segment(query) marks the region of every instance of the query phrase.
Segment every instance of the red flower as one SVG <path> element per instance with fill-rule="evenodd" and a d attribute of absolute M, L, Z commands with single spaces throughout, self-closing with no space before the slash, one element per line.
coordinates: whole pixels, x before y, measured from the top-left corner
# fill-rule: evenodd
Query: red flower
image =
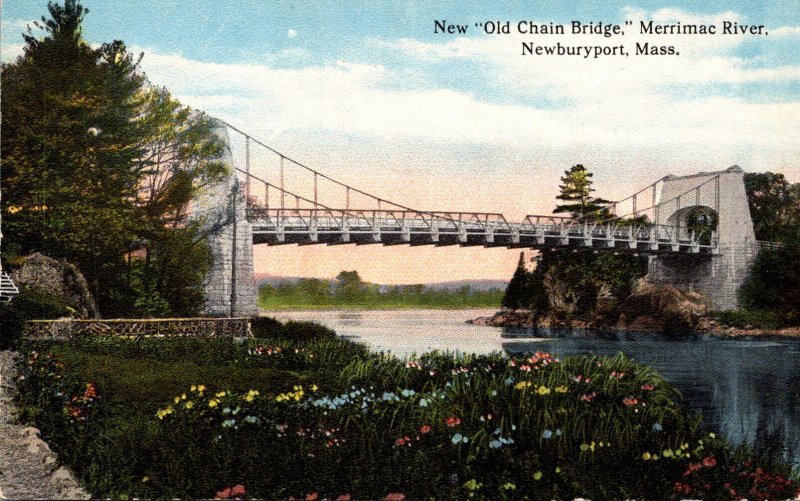
<path fill-rule="evenodd" d="M 305 498 L 306 501 L 315 501 L 317 500 L 319 496 L 317 492 L 313 492 L 306 495 Z"/>
<path fill-rule="evenodd" d="M 641 386 L 641 389 L 647 391 L 651 391 L 655 389 L 655 385 L 647 384 Z"/>
<path fill-rule="evenodd" d="M 97 396 L 96 389 L 93 383 L 92 384 L 91 382 L 86 384 L 86 389 L 84 393 L 84 397 L 85 399 L 89 399 L 93 398 Z"/>
<path fill-rule="evenodd" d="M 392 493 L 387 494 L 387 496 L 383 499 L 386 501 L 404 501 L 406 498 L 405 494 L 394 492 Z"/>
<path fill-rule="evenodd" d="M 630 397 L 627 397 L 623 399 L 623 403 L 627 406 L 634 406 L 638 404 L 638 400 L 634 398 Z"/>
<path fill-rule="evenodd" d="M 579 398 L 583 401 L 587 402 L 591 402 L 596 396 L 596 392 L 591 392 L 593 393 L 585 394 Z"/>
<path fill-rule="evenodd" d="M 216 493 L 215 499 L 241 499 L 245 494 L 246 490 L 244 486 L 240 484 L 238 484 L 232 487 L 227 487 Z"/>
<path fill-rule="evenodd" d="M 431 427 L 430 425 L 424 425 L 420 428 L 420 432 L 423 434 L 426 434 L 430 432 L 432 428 Z"/>
<path fill-rule="evenodd" d="M 450 427 L 454 427 L 460 424 L 461 423 L 461 419 L 457 417 L 453 416 L 451 416 L 445 420 L 445 424 Z"/>
<path fill-rule="evenodd" d="M 351 501 L 351 494 L 347 493 L 346 493 L 338 496 L 335 501 Z"/>
<path fill-rule="evenodd" d="M 703 466 L 708 467 L 714 467 L 717 463 L 717 459 L 716 461 L 715 457 L 711 456 L 712 457 L 707 457 L 702 460 Z"/>
<path fill-rule="evenodd" d="M 396 438 L 395 445 L 397 446 L 401 446 L 405 445 L 406 442 L 404 438 L 398 438 L 397 440 Z"/>

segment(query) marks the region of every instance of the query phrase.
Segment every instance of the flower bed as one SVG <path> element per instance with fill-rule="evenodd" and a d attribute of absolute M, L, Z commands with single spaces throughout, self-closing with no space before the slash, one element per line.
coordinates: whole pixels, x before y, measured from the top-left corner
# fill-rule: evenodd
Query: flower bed
<path fill-rule="evenodd" d="M 367 352 L 366 348 L 336 338 L 315 341 L 259 340 L 243 345 L 216 339 L 214 352 L 193 351 L 186 340 L 115 341 L 94 347 L 91 342 L 55 344 L 46 347 L 57 355 L 29 352 L 22 366 L 20 386 L 25 418 L 40 426 L 49 440 L 97 496 L 175 497 L 350 498 L 521 498 L 542 499 L 663 497 L 694 495 L 706 498 L 791 497 L 798 488 L 782 468 L 768 470 L 734 455 L 721 438 L 700 431 L 699 422 L 681 407 L 678 393 L 658 375 L 620 355 L 613 358 L 582 356 L 562 360 L 543 352 L 520 358 L 458 356 L 436 353 L 405 361 Z M 148 403 L 126 406 L 120 360 L 140 359 L 178 362 L 183 352 L 183 363 L 201 364 L 204 359 L 245 374 L 263 370 L 264 379 L 224 380 L 195 373 L 162 375 L 172 391 L 170 398 L 148 398 L 146 387 L 137 398 Z"/>

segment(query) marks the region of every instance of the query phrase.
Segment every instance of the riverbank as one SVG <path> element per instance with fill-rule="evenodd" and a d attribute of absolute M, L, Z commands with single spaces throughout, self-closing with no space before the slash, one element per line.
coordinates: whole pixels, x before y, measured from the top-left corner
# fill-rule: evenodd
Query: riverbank
<path fill-rule="evenodd" d="M 4 349 L 0 354 L 0 435 L 3 439 L 0 443 L 0 499 L 90 499 L 89 494 L 81 488 L 71 471 L 60 464 L 56 455 L 40 437 L 40 432 L 37 428 L 18 423 L 16 419 L 17 408 L 13 401 L 13 396 L 16 390 L 13 375 L 15 371 L 14 352 Z"/>
<path fill-rule="evenodd" d="M 621 326 L 597 326 L 588 321 L 578 319 L 569 321 L 549 316 L 536 316 L 532 310 L 501 310 L 490 316 L 478 317 L 465 322 L 474 325 L 496 327 L 562 329 L 616 331 L 663 332 L 665 327 L 658 325 L 647 325 L 643 324 L 634 329 Z M 800 327 L 790 327 L 778 329 L 748 328 L 742 328 L 725 325 L 709 314 L 699 318 L 692 332 L 720 337 L 779 337 L 800 339 Z"/>

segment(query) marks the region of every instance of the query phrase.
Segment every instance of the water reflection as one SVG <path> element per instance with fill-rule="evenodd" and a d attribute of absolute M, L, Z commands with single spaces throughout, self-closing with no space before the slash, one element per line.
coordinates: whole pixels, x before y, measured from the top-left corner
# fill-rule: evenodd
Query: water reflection
<path fill-rule="evenodd" d="M 681 391 L 689 406 L 703 414 L 705 423 L 710 429 L 723 432 L 735 443 L 749 443 L 774 457 L 792 461 L 800 470 L 800 340 L 725 340 L 703 336 L 694 336 L 678 339 L 632 332 L 616 333 L 558 330 L 505 329 L 468 325 L 465 320 L 489 314 L 486 310 L 456 311 L 427 310 L 423 311 L 375 311 L 353 312 L 313 311 L 283 313 L 278 318 L 316 321 L 331 327 L 343 336 L 367 343 L 372 349 L 404 356 L 436 349 L 477 353 L 502 352 L 513 354 L 535 351 L 549 351 L 561 356 L 584 353 L 611 355 L 621 352 L 642 363 L 650 365 Z"/>

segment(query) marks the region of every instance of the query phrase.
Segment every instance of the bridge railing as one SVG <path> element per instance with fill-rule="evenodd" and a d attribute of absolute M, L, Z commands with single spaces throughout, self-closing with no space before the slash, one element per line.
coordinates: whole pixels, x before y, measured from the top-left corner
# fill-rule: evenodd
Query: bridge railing
<path fill-rule="evenodd" d="M 407 229 L 414 230 L 423 230 L 456 231 L 464 229 L 476 231 L 487 231 L 487 229 L 503 229 L 510 231 L 511 227 L 502 214 L 496 213 L 453 212 L 437 211 L 332 209 L 310 208 L 266 208 L 249 205 L 247 213 L 249 221 L 258 227 L 287 228 L 306 228 L 310 227 L 336 229 L 348 228 L 352 230 L 365 229 L 374 230 L 378 229 L 395 230 Z"/>

